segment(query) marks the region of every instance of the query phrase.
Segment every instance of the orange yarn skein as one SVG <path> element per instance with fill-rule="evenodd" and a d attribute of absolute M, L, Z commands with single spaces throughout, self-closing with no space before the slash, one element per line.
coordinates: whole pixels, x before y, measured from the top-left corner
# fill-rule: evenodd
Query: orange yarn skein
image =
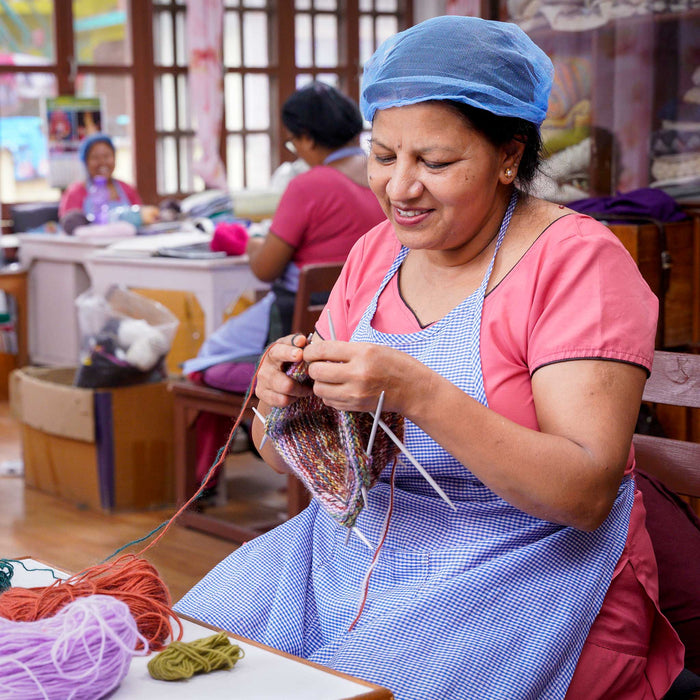
<path fill-rule="evenodd" d="M 10 588 L 0 596 L 0 616 L 13 621 L 27 622 L 54 616 L 63 606 L 77 598 L 97 594 L 111 595 L 128 605 L 139 630 L 148 641 L 150 651 L 163 650 L 169 638 L 174 638 L 171 619 L 175 619 L 179 628 L 178 640 L 182 635 L 182 625 L 172 610 L 170 593 L 154 567 L 144 559 L 128 553 L 111 563 L 93 566 L 63 581 L 58 581 L 47 587 L 27 588 Z"/>

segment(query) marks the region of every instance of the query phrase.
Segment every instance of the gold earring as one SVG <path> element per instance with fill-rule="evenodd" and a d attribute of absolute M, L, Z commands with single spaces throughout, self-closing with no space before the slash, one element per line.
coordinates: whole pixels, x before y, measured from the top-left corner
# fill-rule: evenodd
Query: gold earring
<path fill-rule="evenodd" d="M 509 178 L 512 176 L 512 170 L 509 166 L 507 169 L 506 167 L 505 174 L 508 179 Z"/>

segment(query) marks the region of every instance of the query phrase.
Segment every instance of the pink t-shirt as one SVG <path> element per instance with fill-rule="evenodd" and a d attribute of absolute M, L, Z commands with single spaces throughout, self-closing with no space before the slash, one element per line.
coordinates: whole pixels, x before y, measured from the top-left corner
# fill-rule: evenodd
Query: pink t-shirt
<path fill-rule="evenodd" d="M 584 215 L 572 214 L 564 216 L 550 225 L 500 283 L 487 294 L 484 303 L 480 338 L 482 369 L 488 405 L 497 412 L 524 426 L 538 429 L 530 376 L 539 368 L 550 363 L 572 359 L 597 358 L 626 361 L 651 369 L 659 302 L 642 277 L 636 264 L 617 238 L 607 227 Z M 401 247 L 387 220 L 364 236 L 352 250 L 328 303 L 338 339 L 348 340 Z M 412 311 L 401 299 L 396 274 L 382 293 L 372 324 L 379 332 L 404 333 L 418 332 L 420 326 Z M 327 315 L 323 313 L 317 327 L 322 337 L 328 337 Z"/>
<path fill-rule="evenodd" d="M 270 230 L 296 250 L 291 260 L 300 267 L 311 263 L 344 261 L 353 244 L 366 232 L 386 218 L 373 193 L 369 188 L 359 186 L 335 168 L 324 166 L 317 166 L 291 180 L 282 196 L 273 219 Z"/>
<path fill-rule="evenodd" d="M 75 209 L 83 210 L 83 205 L 88 193 L 86 182 L 75 182 L 66 189 L 61 198 L 59 206 L 59 217 L 61 217 L 68 211 Z M 141 197 L 135 189 L 126 183 L 122 181 L 114 179 L 114 182 L 119 184 L 131 205 L 138 205 L 142 204 Z"/>

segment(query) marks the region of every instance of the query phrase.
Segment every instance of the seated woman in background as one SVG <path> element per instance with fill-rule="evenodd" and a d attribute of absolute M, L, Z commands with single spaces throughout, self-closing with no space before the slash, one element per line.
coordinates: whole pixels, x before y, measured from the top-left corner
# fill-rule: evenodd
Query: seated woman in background
<path fill-rule="evenodd" d="M 260 367 L 255 389 L 269 434 L 261 455 L 276 470 L 288 469 L 285 457 L 300 465 L 290 444 L 310 444 L 316 455 L 306 467 L 331 486 L 344 475 L 323 449 L 333 439 L 331 411 L 375 412 L 380 395 L 386 414 L 402 416 L 404 445 L 453 502 L 445 504 L 404 455 L 378 463 L 386 466 L 363 500 L 353 533 L 338 524 L 322 489 L 301 514 L 234 551 L 175 605 L 177 612 L 392 689 L 397 700 L 484 698 L 597 700 L 662 698 L 683 668 L 683 645 L 659 609 L 657 571 L 641 495 L 635 487 L 632 436 L 653 355 L 658 303 L 628 252 L 609 228 L 590 218 L 526 193 L 540 159 L 540 126 L 546 113 L 553 72 L 550 60 L 516 24 L 442 15 L 387 39 L 364 66 L 361 105 L 372 130 L 368 180 L 389 219 L 364 235 L 350 253 L 311 343 L 291 335 L 272 345 Z M 310 427 L 282 442 L 275 408 L 310 416 Z M 311 382 L 298 383 L 284 371 L 302 359 Z M 265 428 L 256 419 L 253 431 L 258 442 Z M 369 435 L 352 433 L 363 450 Z"/>
<path fill-rule="evenodd" d="M 110 195 L 110 208 L 121 206 L 141 205 L 142 201 L 137 191 L 126 183 L 112 177 L 115 167 L 115 146 L 109 135 L 102 133 L 95 133 L 83 140 L 80 146 L 79 155 L 86 168 L 87 176 L 86 181 L 75 182 L 66 189 L 61 198 L 59 206 L 59 220 L 71 210 L 81 210 L 86 217 L 91 213 L 91 204 L 89 194 L 89 188 L 94 178 L 102 176 L 107 179 L 107 185 Z"/>
<path fill-rule="evenodd" d="M 362 128 L 362 118 L 356 103 L 332 87 L 319 82 L 314 82 L 294 92 L 283 105 L 282 120 L 291 137 L 289 147 L 310 166 L 310 170 L 293 178 L 283 193 L 267 235 L 249 238 L 246 250 L 252 271 L 259 279 L 272 283 L 272 291 L 262 300 L 224 324 L 204 342 L 197 357 L 184 363 L 183 372 L 195 380 L 216 388 L 236 392 L 245 392 L 250 385 L 257 360 L 268 341 L 289 333 L 300 268 L 306 264 L 344 261 L 353 244 L 368 230 L 384 219 L 384 213 L 367 183 L 366 156 L 358 141 Z M 231 423 L 228 418 L 204 413 L 198 420 L 198 479 L 207 473 Z"/>

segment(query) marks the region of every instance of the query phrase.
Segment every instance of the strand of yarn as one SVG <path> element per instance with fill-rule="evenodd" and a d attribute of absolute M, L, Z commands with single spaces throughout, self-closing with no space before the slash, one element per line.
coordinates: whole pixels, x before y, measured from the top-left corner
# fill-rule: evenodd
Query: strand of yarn
<path fill-rule="evenodd" d="M 74 600 L 52 617 L 31 622 L 18 622 L 0 619 L 0 698 L 30 700 L 55 700 L 67 698 L 74 700 L 92 700 L 103 697 L 119 685 L 127 673 L 138 642 L 146 654 L 147 642 L 139 633 L 134 619 L 127 605 L 110 596 L 95 595 Z"/>
<path fill-rule="evenodd" d="M 382 472 L 396 458 L 397 448 L 383 431 L 377 433 L 371 455 L 366 454 L 365 450 L 374 420 L 369 413 L 340 411 L 325 405 L 322 400 L 313 395 L 301 398 L 286 408 L 271 408 L 266 420 L 266 431 L 278 452 L 328 514 L 345 527 L 352 527 L 364 505 L 363 488 L 366 492 L 374 485 Z M 303 384 L 310 384 L 306 362 L 292 364 L 286 374 Z M 382 417 L 400 439 L 403 435 L 403 417 L 394 413 L 383 413 Z"/>
<path fill-rule="evenodd" d="M 363 579 L 362 588 L 362 596 L 357 615 L 348 628 L 348 633 L 353 630 L 360 618 L 363 612 L 368 598 L 370 581 L 372 572 L 378 561 L 380 553 L 387 537 L 394 508 L 395 480 L 396 467 L 397 463 L 395 459 L 392 465 L 390 479 L 389 504 L 383 525 L 379 543 L 374 552 L 372 559 Z"/>
<path fill-rule="evenodd" d="M 4 559 L 0 559 L 0 593 L 1 593 L 7 590 L 11 587 L 11 582 L 14 572 L 14 568 L 10 560 Z"/>
<path fill-rule="evenodd" d="M 26 588 L 12 587 L 0 596 L 0 616 L 9 620 L 27 622 L 52 617 L 68 603 L 82 597 L 99 594 L 113 596 L 126 604 L 134 617 L 140 633 L 147 641 L 149 648 L 156 651 L 163 649 L 168 640 L 174 638 L 172 623 L 173 618 L 179 627 L 178 640 L 182 635 L 182 624 L 172 610 L 170 593 L 154 567 L 144 559 L 128 554 L 121 557 L 111 563 L 92 566 L 63 581 L 57 581 L 48 587 Z"/>
<path fill-rule="evenodd" d="M 189 508 L 201 495 L 208 486 L 211 480 L 229 453 L 250 401 L 253 396 L 258 374 L 264 360 L 273 344 L 272 342 L 266 349 L 259 359 L 257 367 L 247 392 L 240 412 L 231 429 L 225 445 L 220 450 L 196 492 L 167 520 L 142 538 L 129 542 L 118 549 L 106 559 L 109 560 L 124 550 L 151 537 L 154 533 L 159 533 L 153 540 L 139 551 L 137 555 L 142 555 L 161 540 L 176 521 L 180 514 Z"/>
<path fill-rule="evenodd" d="M 207 673 L 218 670 L 230 670 L 244 655 L 243 651 L 237 644 L 232 644 L 228 636 L 224 632 L 190 642 L 177 641 L 172 643 L 163 651 L 151 659 L 147 666 L 150 674 L 155 680 L 172 681 L 187 679 L 198 673 Z"/>
<path fill-rule="evenodd" d="M 49 568 L 43 567 L 29 569 L 21 559 L 10 559 L 0 558 L 0 594 L 12 587 L 12 580 L 14 573 L 14 565 L 19 564 L 25 571 L 40 572 L 47 572 L 56 580 L 60 580 L 53 570 Z"/>

